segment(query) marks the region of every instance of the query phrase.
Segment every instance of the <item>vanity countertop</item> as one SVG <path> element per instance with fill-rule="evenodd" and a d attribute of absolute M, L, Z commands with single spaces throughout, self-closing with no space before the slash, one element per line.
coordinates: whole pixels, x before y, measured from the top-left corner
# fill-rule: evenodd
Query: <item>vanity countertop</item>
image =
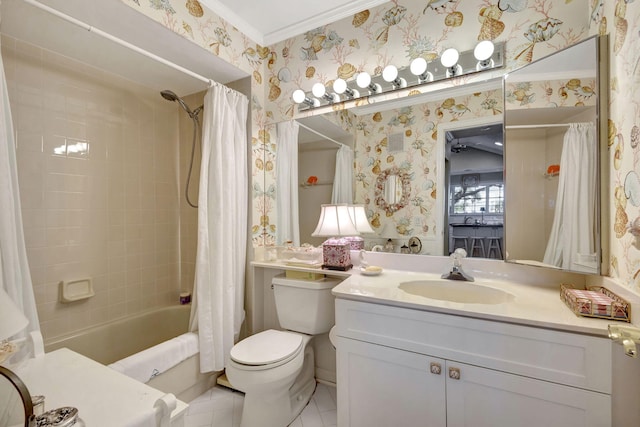
<path fill-rule="evenodd" d="M 398 287 L 400 283 L 409 281 L 441 279 L 439 274 L 402 271 L 385 269 L 381 275 L 372 277 L 359 274 L 353 274 L 334 288 L 333 293 L 337 298 L 341 298 L 435 312 L 553 329 L 607 337 L 607 326 L 611 323 L 619 323 L 612 320 L 581 317 L 576 315 L 561 301 L 559 285 L 545 286 L 516 283 L 491 279 L 478 279 L 474 282 L 461 282 L 468 284 L 498 288 L 511 294 L 515 297 L 510 301 L 499 304 L 474 304 L 445 301 L 428 298 L 407 293 Z"/>

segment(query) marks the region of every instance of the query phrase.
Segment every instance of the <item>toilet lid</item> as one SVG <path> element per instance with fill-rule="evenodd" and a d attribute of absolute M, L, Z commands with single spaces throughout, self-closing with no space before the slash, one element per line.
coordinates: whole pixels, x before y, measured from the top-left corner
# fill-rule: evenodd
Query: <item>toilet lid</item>
<path fill-rule="evenodd" d="M 267 330 L 246 338 L 233 346 L 230 352 L 230 356 L 232 360 L 238 363 L 246 365 L 264 365 L 276 363 L 285 359 L 298 351 L 302 345 L 303 340 L 301 336 L 293 333 L 275 330 Z"/>

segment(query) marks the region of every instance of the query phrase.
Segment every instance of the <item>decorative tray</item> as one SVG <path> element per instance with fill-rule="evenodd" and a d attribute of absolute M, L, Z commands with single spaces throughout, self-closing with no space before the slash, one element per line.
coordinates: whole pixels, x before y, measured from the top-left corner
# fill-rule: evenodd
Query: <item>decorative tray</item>
<path fill-rule="evenodd" d="M 623 321 L 630 322 L 630 313 L 631 307 L 628 302 L 606 288 L 596 286 L 585 289 L 575 289 L 569 285 L 562 284 L 560 294 L 562 301 L 577 315 L 581 316 Z"/>

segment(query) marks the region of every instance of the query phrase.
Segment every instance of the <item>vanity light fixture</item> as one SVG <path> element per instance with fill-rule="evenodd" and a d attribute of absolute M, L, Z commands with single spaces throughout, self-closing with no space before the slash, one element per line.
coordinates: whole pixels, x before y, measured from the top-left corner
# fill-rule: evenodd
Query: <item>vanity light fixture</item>
<path fill-rule="evenodd" d="M 484 40 L 477 44 L 474 50 L 474 56 L 478 61 L 476 66 L 476 70 L 479 71 L 492 67 L 493 60 L 491 58 L 494 52 L 495 47 L 492 41 L 488 40 Z"/>
<path fill-rule="evenodd" d="M 300 89 L 298 89 L 293 92 L 292 97 L 293 101 L 297 104 L 305 104 L 309 106 L 310 107 L 317 107 L 321 104 L 320 103 L 317 99 L 314 99 L 307 97 L 304 91 Z"/>
<path fill-rule="evenodd" d="M 366 89 L 375 94 L 381 93 L 382 91 L 381 84 L 373 83 L 370 75 L 366 72 L 362 72 L 357 75 L 356 82 L 359 88 Z"/>
<path fill-rule="evenodd" d="M 392 65 L 388 65 L 383 69 L 382 76 L 385 81 L 393 84 L 394 88 L 407 88 L 407 81 L 403 78 L 398 78 L 398 70 L 396 66 Z"/>
<path fill-rule="evenodd" d="M 460 75 L 462 74 L 462 67 L 458 63 L 460 56 L 459 52 L 454 48 L 448 48 L 442 53 L 441 58 L 441 63 L 446 69 L 446 77 L 448 78 Z"/>
<path fill-rule="evenodd" d="M 298 111 L 303 111 L 344 101 L 352 101 L 363 97 L 376 96 L 407 88 L 415 87 L 481 72 L 497 69 L 505 65 L 504 56 L 505 42 L 494 43 L 488 40 L 483 40 L 473 49 L 460 52 L 454 48 L 450 48 L 443 51 L 440 57 L 441 65 L 434 60 L 430 61 L 422 57 L 414 58 L 408 66 L 398 67 L 392 64 L 387 65 L 379 75 L 371 75 L 364 71 L 347 80 L 343 78 L 336 78 L 331 88 L 325 87 L 323 83 L 314 83 L 311 91 L 295 90 L 292 99 L 299 105 Z"/>
<path fill-rule="evenodd" d="M 312 90 L 313 95 L 317 98 L 323 99 L 330 103 L 339 102 L 340 100 L 339 96 L 336 94 L 331 95 L 331 94 L 326 93 L 326 89 L 323 83 L 318 82 L 313 85 Z"/>
<path fill-rule="evenodd" d="M 428 71 L 428 64 L 425 58 L 419 57 L 413 60 L 410 65 L 410 70 L 413 75 L 417 76 L 420 82 L 431 82 L 434 78 L 432 73 Z"/>
<path fill-rule="evenodd" d="M 333 85 L 333 89 L 337 95 L 345 94 L 347 98 L 351 99 L 356 98 L 360 96 L 358 91 L 353 89 L 349 88 L 346 81 L 341 78 L 339 78 L 334 81 Z"/>

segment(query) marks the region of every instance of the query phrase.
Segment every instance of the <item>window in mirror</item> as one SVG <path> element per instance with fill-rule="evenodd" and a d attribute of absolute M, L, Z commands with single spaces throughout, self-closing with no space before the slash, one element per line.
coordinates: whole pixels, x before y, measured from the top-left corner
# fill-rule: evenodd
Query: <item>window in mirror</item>
<path fill-rule="evenodd" d="M 486 213 L 493 214 L 502 214 L 504 211 L 504 188 L 502 183 L 486 183 L 476 186 L 472 186 L 452 185 L 450 197 L 452 204 L 450 214 L 482 214 Z"/>

